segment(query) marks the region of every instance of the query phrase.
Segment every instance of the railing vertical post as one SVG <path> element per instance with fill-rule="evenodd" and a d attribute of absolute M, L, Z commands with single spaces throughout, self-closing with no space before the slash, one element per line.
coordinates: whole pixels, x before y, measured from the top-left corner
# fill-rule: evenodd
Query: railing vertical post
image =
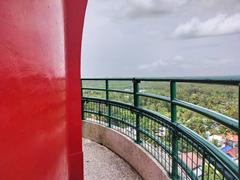
<path fill-rule="evenodd" d="M 109 81 L 107 78 L 105 81 L 106 98 L 108 109 L 108 127 L 112 128 L 111 127 L 112 125 L 111 122 L 111 107 L 109 101 Z"/>
<path fill-rule="evenodd" d="M 172 137 L 172 179 L 176 180 L 177 178 L 178 180 L 178 161 L 177 163 L 178 155 L 178 138 L 177 133 L 173 132 Z M 176 99 L 176 82 L 172 81 L 170 81 L 170 89 L 171 107 L 171 120 L 174 124 L 177 120 L 177 110 L 176 106 L 173 102 L 174 99 Z"/>
<path fill-rule="evenodd" d="M 82 78 L 80 82 L 81 84 L 81 100 L 82 100 L 81 103 L 82 119 L 83 121 L 85 119 L 84 106 L 84 101 L 82 99 L 84 98 L 82 98 L 83 96 L 83 88 L 82 90 L 83 86 L 82 87 L 83 83 Z"/>
<path fill-rule="evenodd" d="M 139 108 L 139 97 L 138 93 L 139 91 L 139 85 L 140 81 L 134 78 L 133 81 L 133 85 L 134 101 L 134 106 L 136 109 Z M 136 143 L 139 144 L 140 142 L 140 131 L 139 133 L 140 125 L 140 117 L 138 112 L 136 110 Z"/>
<path fill-rule="evenodd" d="M 238 86 L 238 161 L 239 173 L 240 175 L 240 83 Z"/>

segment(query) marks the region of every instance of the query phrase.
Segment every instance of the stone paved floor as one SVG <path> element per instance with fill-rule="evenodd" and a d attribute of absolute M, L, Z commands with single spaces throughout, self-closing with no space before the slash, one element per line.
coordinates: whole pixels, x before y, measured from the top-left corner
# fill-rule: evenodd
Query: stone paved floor
<path fill-rule="evenodd" d="M 84 162 L 84 176 L 85 180 L 142 180 L 142 179 L 131 166 L 130 166 L 122 159 L 114 153 L 107 148 L 101 145 L 84 138 L 83 139 Z"/>

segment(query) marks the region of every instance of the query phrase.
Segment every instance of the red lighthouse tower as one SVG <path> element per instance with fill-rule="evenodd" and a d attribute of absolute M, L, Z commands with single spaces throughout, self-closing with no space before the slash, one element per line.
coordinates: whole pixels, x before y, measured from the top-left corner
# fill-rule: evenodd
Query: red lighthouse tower
<path fill-rule="evenodd" d="M 0 151 L 1 155 L 0 166 L 0 178 L 6 180 L 50 180 L 83 179 L 83 161 L 81 135 L 81 118 L 80 79 L 80 54 L 83 23 L 86 5 L 86 0 L 9 0 L 0 2 L 0 100 Z"/>

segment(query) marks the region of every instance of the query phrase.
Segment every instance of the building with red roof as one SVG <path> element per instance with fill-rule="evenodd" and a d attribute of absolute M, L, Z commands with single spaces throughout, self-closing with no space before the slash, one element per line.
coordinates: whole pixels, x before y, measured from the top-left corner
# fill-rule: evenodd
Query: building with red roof
<path fill-rule="evenodd" d="M 230 156 L 230 157 L 234 159 L 238 158 L 238 148 L 232 148 L 232 149 L 226 152 L 226 154 Z"/>

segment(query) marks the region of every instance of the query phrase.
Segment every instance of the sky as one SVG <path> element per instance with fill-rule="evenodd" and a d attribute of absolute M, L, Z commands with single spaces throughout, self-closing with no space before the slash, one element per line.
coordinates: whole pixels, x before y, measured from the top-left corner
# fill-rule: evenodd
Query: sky
<path fill-rule="evenodd" d="M 83 40 L 81 73 L 82 77 L 157 77 L 188 76 L 211 76 L 234 75 L 240 75 L 240 0 L 88 0 L 88 4 L 85 21 Z"/>

